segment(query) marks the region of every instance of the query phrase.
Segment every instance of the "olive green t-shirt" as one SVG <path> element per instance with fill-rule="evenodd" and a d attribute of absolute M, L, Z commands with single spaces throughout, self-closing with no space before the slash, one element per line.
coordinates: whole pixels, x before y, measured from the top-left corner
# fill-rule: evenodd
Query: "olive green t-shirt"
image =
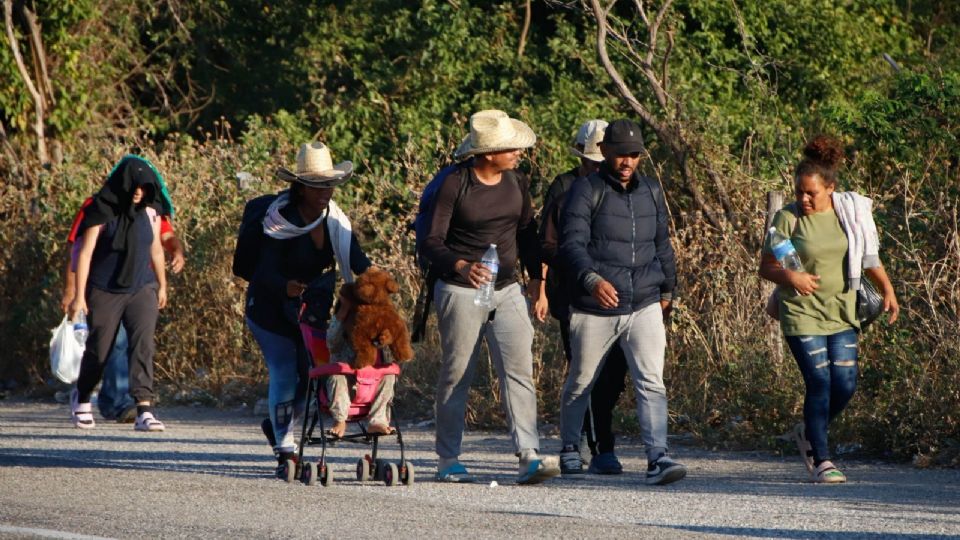
<path fill-rule="evenodd" d="M 771 223 L 781 233 L 791 238 L 806 272 L 820 276 L 819 287 L 812 295 L 801 296 L 790 286 L 778 286 L 780 301 L 780 324 L 785 336 L 811 335 L 830 335 L 852 328 L 859 329 L 859 323 L 856 317 L 856 291 L 847 288 L 846 273 L 848 242 L 834 209 L 803 216 L 796 203 L 791 203 L 778 212 Z M 763 252 L 771 253 L 768 239 Z"/>

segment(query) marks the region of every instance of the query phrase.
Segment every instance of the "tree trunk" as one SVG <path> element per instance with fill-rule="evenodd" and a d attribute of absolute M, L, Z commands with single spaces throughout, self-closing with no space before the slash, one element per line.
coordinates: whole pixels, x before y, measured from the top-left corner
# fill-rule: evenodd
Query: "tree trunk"
<path fill-rule="evenodd" d="M 14 30 L 12 15 L 12 0 L 4 0 L 3 6 L 6 34 L 16 62 L 17 67 L 34 102 L 35 110 L 34 132 L 37 139 L 37 156 L 40 162 L 45 165 L 49 163 L 49 159 L 44 132 L 44 98 L 34 84 L 21 54 Z"/>

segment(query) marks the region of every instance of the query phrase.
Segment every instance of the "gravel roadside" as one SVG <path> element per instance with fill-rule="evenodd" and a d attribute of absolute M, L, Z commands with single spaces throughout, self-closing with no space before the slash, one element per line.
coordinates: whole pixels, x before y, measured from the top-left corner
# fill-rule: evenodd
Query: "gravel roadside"
<path fill-rule="evenodd" d="M 156 434 L 135 433 L 131 426 L 102 421 L 90 432 L 73 429 L 63 405 L 5 400 L 0 403 L 0 538 L 82 535 L 107 537 L 358 538 L 524 537 L 763 538 L 960 538 L 960 470 L 920 470 L 910 466 L 848 460 L 840 464 L 850 480 L 846 485 L 828 486 L 808 484 L 800 461 L 756 452 L 712 452 L 690 447 L 675 448 L 674 456 L 689 467 L 688 478 L 671 486 L 655 487 L 643 484 L 644 461 L 636 444 L 626 442 L 620 449 L 625 475 L 553 480 L 542 486 L 516 486 L 516 463 L 504 433 L 469 432 L 462 460 L 481 481 L 468 485 L 447 485 L 431 480 L 436 465 L 431 429 L 410 427 L 403 432 L 408 452 L 417 470 L 417 482 L 409 488 L 359 483 L 354 476 L 356 459 L 366 450 L 351 444 L 329 450 L 338 481 L 329 487 L 288 484 L 269 477 L 275 463 L 259 429 L 259 419 L 244 413 L 202 408 L 165 408 L 159 411 L 169 430 Z M 398 459 L 396 445 L 384 441 L 382 458 Z M 557 440 L 544 438 L 544 450 L 556 451 Z M 309 447 L 306 455 L 319 458 L 319 447 Z"/>

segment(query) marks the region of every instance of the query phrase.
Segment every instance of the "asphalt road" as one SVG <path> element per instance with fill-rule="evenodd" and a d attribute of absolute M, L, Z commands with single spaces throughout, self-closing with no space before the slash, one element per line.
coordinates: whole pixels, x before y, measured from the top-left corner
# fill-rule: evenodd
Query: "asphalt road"
<path fill-rule="evenodd" d="M 259 419 L 247 413 L 200 408 L 163 408 L 159 413 L 169 430 L 158 434 L 136 433 L 131 426 L 102 421 L 89 433 L 71 427 L 65 405 L 4 401 L 0 403 L 0 537 L 219 538 L 479 538 L 504 537 L 599 538 L 726 538 L 960 538 L 960 470 L 921 470 L 908 466 L 855 461 L 838 462 L 849 477 L 848 484 L 829 486 L 807 484 L 800 460 L 746 452 L 713 452 L 681 446 L 673 455 L 689 467 L 688 478 L 671 486 L 654 487 L 643 484 L 643 461 L 636 443 L 624 442 L 620 452 L 626 471 L 622 476 L 558 479 L 539 486 L 517 486 L 515 461 L 504 434 L 471 432 L 466 437 L 464 461 L 482 481 L 469 485 L 440 484 L 431 479 L 436 465 L 430 428 L 408 428 L 404 434 L 419 479 L 410 487 L 387 487 L 380 483 L 361 484 L 353 477 L 356 460 L 365 451 L 359 446 L 337 446 L 330 451 L 337 482 L 330 487 L 290 484 L 271 478 L 274 461 L 259 428 Z M 397 459 L 396 444 L 383 443 L 383 457 Z M 545 438 L 544 449 L 556 450 L 557 439 Z M 319 457 L 319 447 L 309 447 L 307 456 Z"/>

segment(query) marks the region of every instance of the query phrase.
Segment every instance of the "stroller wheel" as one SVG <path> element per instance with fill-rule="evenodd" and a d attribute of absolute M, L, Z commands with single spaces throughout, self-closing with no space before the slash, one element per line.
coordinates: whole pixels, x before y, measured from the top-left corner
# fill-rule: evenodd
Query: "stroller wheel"
<path fill-rule="evenodd" d="M 359 458 L 357 462 L 356 469 L 356 476 L 358 481 L 363 482 L 369 481 L 371 478 L 371 464 L 364 458 Z"/>
<path fill-rule="evenodd" d="M 306 463 L 302 468 L 301 477 L 301 481 L 308 486 L 313 486 L 316 484 L 318 473 L 318 468 L 316 463 Z"/>
<path fill-rule="evenodd" d="M 406 462 L 401 463 L 400 470 L 400 479 L 403 485 L 410 486 L 414 484 L 415 478 L 415 473 L 413 463 L 404 461 Z"/>
<path fill-rule="evenodd" d="M 388 463 L 385 468 L 383 478 L 385 485 L 390 486 L 394 486 L 398 485 L 400 479 L 398 469 L 395 463 Z"/>
<path fill-rule="evenodd" d="M 374 468 L 373 479 L 379 481 L 384 480 L 384 476 L 388 465 L 387 461 L 383 459 L 376 459 L 374 462 Z"/>
<path fill-rule="evenodd" d="M 297 463 L 291 459 L 287 459 L 283 464 L 278 472 L 278 477 L 284 480 L 289 483 L 291 483 L 295 480 L 297 471 Z"/>
<path fill-rule="evenodd" d="M 332 468 L 326 463 L 321 463 L 319 472 L 320 476 L 320 481 L 322 485 L 328 487 L 334 484 L 335 476 Z"/>

